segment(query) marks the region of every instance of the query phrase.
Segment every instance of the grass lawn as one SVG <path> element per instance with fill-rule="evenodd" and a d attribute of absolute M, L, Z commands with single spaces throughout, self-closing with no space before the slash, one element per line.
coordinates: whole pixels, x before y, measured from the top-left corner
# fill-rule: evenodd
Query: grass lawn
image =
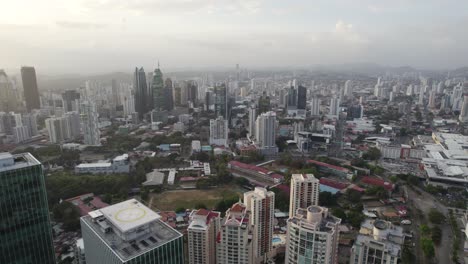
<path fill-rule="evenodd" d="M 180 207 L 187 208 L 193 208 L 198 204 L 202 203 L 209 208 L 214 208 L 218 202 L 224 198 L 230 198 L 234 196 L 241 196 L 242 192 L 238 192 L 236 188 L 232 186 L 224 186 L 218 188 L 206 190 L 184 190 L 166 191 L 162 193 L 156 194 L 150 194 L 150 200 L 148 204 L 150 204 L 153 210 L 159 210 L 166 211 L 175 210 Z"/>

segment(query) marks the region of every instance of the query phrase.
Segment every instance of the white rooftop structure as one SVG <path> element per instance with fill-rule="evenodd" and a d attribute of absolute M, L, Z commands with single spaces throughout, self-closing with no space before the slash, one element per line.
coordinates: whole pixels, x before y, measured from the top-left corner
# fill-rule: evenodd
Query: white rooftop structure
<path fill-rule="evenodd" d="M 161 216 L 151 210 L 135 199 L 131 199 L 126 201 L 119 203 L 100 209 L 99 210 L 104 216 L 108 220 L 117 228 L 122 232 L 128 232 L 136 229 L 142 226 L 161 218 Z"/>
<path fill-rule="evenodd" d="M 167 181 L 169 185 L 173 185 L 175 181 L 175 176 L 177 172 L 176 170 L 170 170 L 169 172 L 168 179 Z"/>
<path fill-rule="evenodd" d="M 151 172 L 146 174 L 146 181 L 141 184 L 144 186 L 149 186 L 158 185 L 162 185 L 164 181 L 165 176 L 164 173 L 160 172 L 156 170 L 154 170 Z"/>

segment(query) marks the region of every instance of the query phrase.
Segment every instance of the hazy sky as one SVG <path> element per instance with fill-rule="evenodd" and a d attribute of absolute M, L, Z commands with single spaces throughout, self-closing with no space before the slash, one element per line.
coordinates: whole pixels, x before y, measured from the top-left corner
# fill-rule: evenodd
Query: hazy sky
<path fill-rule="evenodd" d="M 130 71 L 136 66 L 154 67 L 159 59 L 163 68 L 173 68 L 228 66 L 238 63 L 245 67 L 282 66 L 303 66 L 321 64 L 336 64 L 358 62 L 373 62 L 386 65 L 409 65 L 422 68 L 451 68 L 468 65 L 468 0 L 247 0 L 2 0 L 0 4 L 0 68 L 14 69 L 24 65 L 34 65 L 39 73 L 99 73 L 120 70 Z"/>

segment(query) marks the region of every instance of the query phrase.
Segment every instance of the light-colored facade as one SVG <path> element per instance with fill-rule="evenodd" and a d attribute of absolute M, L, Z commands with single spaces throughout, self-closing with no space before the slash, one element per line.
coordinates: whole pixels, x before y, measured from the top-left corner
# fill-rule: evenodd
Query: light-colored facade
<path fill-rule="evenodd" d="M 275 154 L 279 151 L 276 145 L 276 133 L 277 121 L 275 112 L 270 111 L 270 112 L 263 113 L 257 117 L 256 123 L 255 134 L 255 142 L 256 144 L 263 154 Z"/>
<path fill-rule="evenodd" d="M 161 216 L 151 210 L 136 200 L 131 199 L 126 201 L 116 204 L 91 212 L 87 215 L 81 218 L 81 227 L 84 244 L 86 251 L 86 263 L 113 264 L 184 264 L 183 239 L 183 235 L 160 220 Z"/>
<path fill-rule="evenodd" d="M 197 264 L 201 263 L 206 264 L 216 264 L 216 239 L 220 224 L 220 212 L 210 211 L 203 209 L 191 211 L 189 226 L 187 231 L 189 262 L 191 264 Z"/>
<path fill-rule="evenodd" d="M 228 121 L 226 120 L 221 116 L 220 116 L 216 119 L 211 119 L 210 122 L 210 133 L 209 142 L 211 145 L 226 146 L 227 146 L 228 142 Z"/>
<path fill-rule="evenodd" d="M 257 111 L 256 107 L 253 104 L 249 109 L 249 135 L 251 139 L 255 137 L 255 129 L 256 125 Z"/>
<path fill-rule="evenodd" d="M 235 204 L 226 212 L 226 216 L 222 221 L 219 232 L 217 236 L 217 243 L 216 247 L 217 257 L 217 263 L 230 264 L 247 264 L 251 263 L 252 249 L 252 234 L 250 231 L 250 213 L 245 205 L 239 202 Z"/>
<path fill-rule="evenodd" d="M 302 208 L 306 208 L 312 205 L 318 205 L 319 194 L 320 190 L 320 186 L 319 179 L 315 178 L 314 174 L 293 174 L 291 178 L 290 191 L 290 197 L 289 216 L 293 217 L 297 209 Z"/>
<path fill-rule="evenodd" d="M 70 138 L 70 134 L 68 129 L 67 120 L 66 118 L 62 117 L 53 117 L 45 120 L 46 129 L 47 129 L 49 137 L 49 141 L 52 143 L 60 143 Z"/>
<path fill-rule="evenodd" d="M 98 115 L 95 103 L 90 101 L 83 101 L 80 108 L 81 112 L 81 119 L 83 127 L 84 139 L 84 144 L 94 146 L 101 146 L 100 139 L 100 135 Z"/>
<path fill-rule="evenodd" d="M 122 173 L 130 173 L 130 165 L 129 158 L 128 154 L 124 154 L 114 158 L 111 162 L 86 163 L 78 164 L 80 165 L 75 166 L 75 173 L 82 173 L 99 174 Z"/>
<path fill-rule="evenodd" d="M 340 106 L 341 100 L 338 98 L 332 98 L 330 102 L 330 108 L 329 115 L 336 116 L 338 116 L 340 111 Z"/>
<path fill-rule="evenodd" d="M 311 116 L 319 116 L 320 114 L 320 110 L 321 100 L 319 98 L 315 97 L 314 96 L 311 100 L 310 104 L 311 106 Z"/>
<path fill-rule="evenodd" d="M 288 219 L 287 228 L 286 253 L 285 264 L 307 264 L 311 263 L 324 264 L 334 264 L 338 263 L 338 253 L 339 231 L 338 226 L 341 222 L 341 219 L 335 217 L 329 213 L 327 208 L 316 206 L 310 206 L 306 209 L 301 208 L 296 211 L 295 216 Z"/>
<path fill-rule="evenodd" d="M 77 240 L 74 248 L 75 258 L 74 263 L 77 264 L 86 264 L 86 260 L 85 253 L 84 243 L 82 238 L 81 238 Z"/>
<path fill-rule="evenodd" d="M 244 193 L 244 202 L 248 210 L 251 211 L 249 225 L 250 223 L 253 238 L 252 243 L 253 248 L 252 255 L 252 263 L 263 263 L 267 261 L 268 255 L 272 248 L 272 240 L 274 220 L 274 205 L 275 195 L 272 191 L 268 191 L 264 188 L 259 187 L 255 187 L 255 190 Z"/>
<path fill-rule="evenodd" d="M 404 243 L 405 237 L 403 233 L 403 228 L 399 226 L 395 226 L 390 222 L 379 220 L 371 220 L 369 219 L 362 223 L 361 228 L 353 246 L 351 252 L 351 264 L 397 264 L 401 254 L 402 246 Z"/>

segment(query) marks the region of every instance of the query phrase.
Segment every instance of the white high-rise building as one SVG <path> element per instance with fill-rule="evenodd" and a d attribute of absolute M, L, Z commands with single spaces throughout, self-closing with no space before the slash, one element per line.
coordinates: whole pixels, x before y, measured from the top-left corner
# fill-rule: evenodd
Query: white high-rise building
<path fill-rule="evenodd" d="M 52 143 L 60 143 L 70 138 L 70 134 L 68 128 L 67 119 L 63 117 L 52 117 L 45 120 L 46 129 L 47 129 L 49 137 L 49 141 Z"/>
<path fill-rule="evenodd" d="M 271 111 L 269 112 L 263 113 L 257 117 L 256 123 L 255 134 L 256 134 L 255 138 L 255 142 L 259 149 L 265 154 L 275 154 L 279 151 L 276 145 L 276 124 L 277 126 L 276 113 Z"/>
<path fill-rule="evenodd" d="M 287 220 L 287 230 L 286 251 L 285 264 L 308 264 L 313 263 L 334 264 L 338 263 L 338 253 L 339 231 L 338 226 L 342 220 L 334 216 L 329 213 L 327 208 L 316 206 L 311 206 L 304 208 L 297 209 L 294 216 Z"/>
<path fill-rule="evenodd" d="M 228 121 L 226 120 L 221 116 L 220 116 L 216 119 L 211 119 L 210 122 L 210 134 L 209 143 L 212 145 L 227 146 L 228 144 L 228 131 L 229 133 L 228 125 Z"/>
<path fill-rule="evenodd" d="M 429 94 L 429 101 L 428 106 L 429 108 L 434 109 L 436 106 L 436 91 L 431 91 Z"/>
<path fill-rule="evenodd" d="M 420 105 L 424 105 L 424 100 L 425 94 L 423 90 L 421 90 L 420 94 L 419 92 L 418 104 Z"/>
<path fill-rule="evenodd" d="M 367 219 L 361 225 L 359 233 L 351 250 L 350 264 L 397 264 L 404 244 L 405 237 L 402 226 L 395 226 L 390 222 L 384 221 L 379 219 L 375 220 Z"/>
<path fill-rule="evenodd" d="M 344 96 L 348 98 L 348 99 L 352 98 L 353 94 L 352 82 L 351 80 L 347 80 L 345 83 L 344 88 Z"/>
<path fill-rule="evenodd" d="M 221 215 L 220 212 L 210 211 L 202 209 L 192 211 L 189 217 L 189 226 L 187 230 L 189 263 L 192 264 L 204 263 L 209 264 L 216 264 L 216 241 L 220 226 L 220 219 Z"/>
<path fill-rule="evenodd" d="M 257 118 L 256 114 L 257 114 L 256 108 L 253 104 L 249 109 L 249 136 L 251 139 L 255 137 L 256 117 Z"/>
<path fill-rule="evenodd" d="M 239 201 L 226 211 L 226 217 L 222 220 L 216 246 L 217 258 L 217 263 L 230 264 L 247 264 L 251 263 L 252 249 L 252 235 L 250 232 L 250 211 L 248 211 L 246 206 Z"/>
<path fill-rule="evenodd" d="M 462 105 L 459 117 L 459 121 L 463 123 L 464 123 L 468 122 L 468 95 L 464 95 L 463 105 Z"/>
<path fill-rule="evenodd" d="M 30 136 L 28 127 L 24 126 L 17 126 L 13 128 L 15 143 L 20 143 L 30 139 Z"/>
<path fill-rule="evenodd" d="M 84 144 L 94 146 L 101 146 L 100 139 L 100 133 L 98 121 L 98 115 L 95 103 L 91 101 L 87 100 L 82 102 L 80 109 L 81 113 L 81 118 L 83 130 L 84 138 Z"/>
<path fill-rule="evenodd" d="M 339 98 L 334 97 L 334 98 L 331 99 L 330 104 L 330 110 L 329 115 L 336 116 L 338 116 L 340 112 L 340 103 L 341 103 Z"/>
<path fill-rule="evenodd" d="M 267 191 L 265 188 L 257 187 L 252 191 L 244 193 L 244 202 L 247 208 L 251 212 L 249 223 L 251 227 L 253 237 L 252 244 L 252 263 L 266 263 L 268 255 L 272 248 L 272 240 L 274 221 L 274 206 L 275 194 L 271 191 Z"/>
<path fill-rule="evenodd" d="M 33 113 L 30 113 L 23 115 L 22 119 L 23 125 L 27 127 L 29 132 L 29 136 L 35 136 L 38 134 L 37 121 L 37 115 Z"/>
<path fill-rule="evenodd" d="M 310 104 L 311 106 L 311 116 L 320 116 L 320 112 L 321 100 L 319 98 L 315 97 L 314 96 L 311 100 Z"/>
<path fill-rule="evenodd" d="M 290 189 L 290 197 L 289 216 L 293 217 L 297 209 L 302 208 L 306 208 L 312 205 L 318 205 L 320 186 L 319 180 L 312 174 L 293 174 L 291 178 Z"/>
<path fill-rule="evenodd" d="M 75 139 L 79 137 L 81 132 L 81 128 L 80 115 L 79 116 L 78 112 L 68 112 L 63 116 L 65 117 L 67 121 L 67 125 L 69 133 L 70 138 Z"/>

